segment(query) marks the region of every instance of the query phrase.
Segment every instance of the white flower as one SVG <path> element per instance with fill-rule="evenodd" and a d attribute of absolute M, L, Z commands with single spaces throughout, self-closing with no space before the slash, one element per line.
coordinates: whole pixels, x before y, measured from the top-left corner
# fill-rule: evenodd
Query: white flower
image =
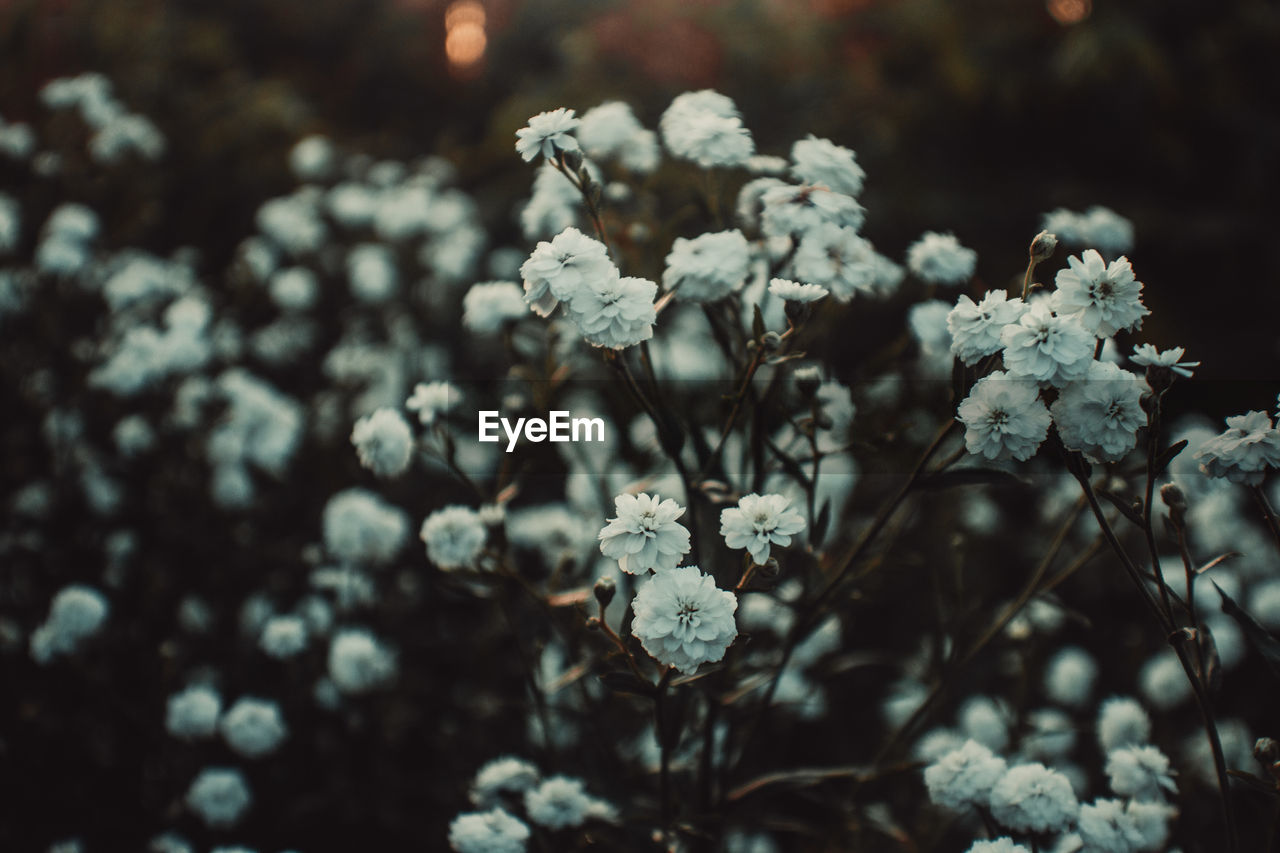
<path fill-rule="evenodd" d="M 505 756 L 488 761 L 477 773 L 472 785 L 470 796 L 472 802 L 481 807 L 497 802 L 502 793 L 523 793 L 537 784 L 540 774 L 536 766 L 525 760 L 509 756 Z"/>
<path fill-rule="evenodd" d="M 1073 750 L 1076 743 L 1076 725 L 1069 714 L 1052 708 L 1044 708 L 1028 713 L 1029 730 L 1020 741 L 1020 752 L 1032 758 L 1041 759 L 1063 759 Z"/>
<path fill-rule="evenodd" d="M 321 135 L 311 135 L 299 140 L 289 152 L 289 166 L 295 177 L 302 181 L 323 180 L 332 171 L 336 158 L 336 152 L 330 140 Z"/>
<path fill-rule="evenodd" d="M 1068 707 L 1081 707 L 1087 702 L 1098 673 L 1098 667 L 1092 656 L 1085 650 L 1077 646 L 1069 646 L 1058 651 L 1048 663 L 1044 678 L 1045 692 L 1052 701 Z"/>
<path fill-rule="evenodd" d="M 1226 418 L 1227 430 L 1203 443 L 1193 457 L 1200 461 L 1200 470 L 1211 477 L 1224 477 L 1233 482 L 1259 486 L 1262 482 L 1267 469 L 1280 466 L 1280 430 L 1274 428 L 1270 416 L 1264 411 L 1251 411 L 1245 414 Z"/>
<path fill-rule="evenodd" d="M 1001 333 L 1001 340 L 1005 349 L 1003 357 L 1006 369 L 1012 374 L 1034 377 L 1040 383 L 1060 387 L 1085 375 L 1093 359 L 1094 339 L 1076 320 L 1054 315 L 1045 300 L 1041 299 L 1033 303 L 1016 322 L 1005 326 Z"/>
<path fill-rule="evenodd" d="M 351 442 L 355 446 L 361 465 L 381 477 L 397 477 L 409 468 L 413 446 L 413 435 L 408 423 L 397 411 L 389 408 L 380 408 L 371 414 L 359 419 L 354 426 L 351 435 Z"/>
<path fill-rule="evenodd" d="M 485 528 L 476 512 L 464 506 L 452 505 L 436 511 L 426 518 L 421 527 L 419 535 L 426 545 L 427 557 L 443 570 L 472 567 L 482 551 L 486 537 Z"/>
<path fill-rule="evenodd" d="M 908 314 L 908 326 L 913 338 L 919 343 L 922 355 L 931 358 L 945 358 L 947 369 L 951 366 L 950 352 L 952 344 L 947 322 L 951 307 L 945 301 L 934 299 L 913 305 Z"/>
<path fill-rule="evenodd" d="M 806 139 L 795 142 L 790 153 L 793 163 L 791 173 L 797 179 L 808 184 L 821 185 L 849 196 L 857 196 L 862 188 L 865 172 L 857 163 L 855 153 L 851 150 L 810 134 Z"/>
<path fill-rule="evenodd" d="M 579 150 L 579 145 L 572 132 L 580 125 L 573 109 L 560 108 L 542 113 L 530 118 L 527 126 L 516 131 L 517 142 L 515 148 L 525 162 L 530 162 L 540 154 L 545 158 L 554 159 L 562 152 Z"/>
<path fill-rule="evenodd" d="M 660 119 L 660 130 L 666 147 L 677 157 L 692 161 L 704 168 L 742 166 L 754 153 L 754 143 L 749 132 L 742 124 L 740 114 L 731 99 L 710 89 L 696 92 L 686 92 L 676 97 Z"/>
<path fill-rule="evenodd" d="M 300 616 L 273 616 L 264 625 L 259 640 L 260 647 L 271 657 L 281 659 L 292 657 L 305 650 L 307 643 L 307 624 Z"/>
<path fill-rule="evenodd" d="M 1098 853 L 1133 853 L 1142 839 L 1132 818 L 1125 810 L 1123 801 L 1115 799 L 1097 799 L 1094 803 L 1081 806 L 1078 821 L 1078 832 L 1087 850 Z"/>
<path fill-rule="evenodd" d="M 1106 753 L 1125 746 L 1141 745 L 1147 742 L 1151 731 L 1151 721 L 1146 712 L 1136 700 L 1126 697 L 1113 697 L 1103 702 L 1100 706 L 1096 728 L 1100 746 Z"/>
<path fill-rule="evenodd" d="M 1191 697 L 1191 687 L 1178 659 L 1171 651 L 1158 653 L 1148 660 L 1139 671 L 1138 678 L 1141 692 L 1149 704 L 1159 710 L 1168 711 Z"/>
<path fill-rule="evenodd" d="M 632 602 L 634 616 L 631 629 L 648 653 L 664 666 L 674 666 L 683 673 L 692 674 L 701 663 L 720 661 L 737 634 L 734 616 L 738 600 L 733 593 L 718 589 L 713 577 L 703 574 L 695 565 L 659 571 L 640 586 Z"/>
<path fill-rule="evenodd" d="M 547 317 L 561 300 L 568 301 L 591 281 L 603 279 L 617 273 L 603 243 L 587 236 L 571 226 L 563 231 L 549 242 L 540 242 L 519 270 L 524 284 L 525 300 L 536 314 Z"/>
<path fill-rule="evenodd" d="M 388 682 L 395 675 L 397 667 L 394 655 L 389 651 L 367 630 L 355 628 L 341 630 L 331 640 L 328 658 L 328 674 L 335 687 L 343 693 L 354 694 L 365 693 Z"/>
<path fill-rule="evenodd" d="M 398 288 L 399 274 L 393 252 L 388 246 L 374 243 L 356 245 L 348 252 L 346 263 L 350 289 L 353 295 L 361 302 L 368 304 L 382 304 L 392 297 Z"/>
<path fill-rule="evenodd" d="M 212 736 L 216 731 L 221 708 L 221 698 L 216 690 L 208 686 L 194 685 L 169 697 L 166 708 L 166 729 L 171 735 L 181 738 L 200 738 Z"/>
<path fill-rule="evenodd" d="M 211 768 L 203 769 L 193 781 L 186 794 L 186 804 L 209 826 L 215 828 L 228 828 L 234 826 L 248 808 L 253 797 L 241 771 L 231 768 Z"/>
<path fill-rule="evenodd" d="M 829 291 L 825 288 L 815 284 L 803 284 L 790 280 L 778 278 L 772 278 L 769 285 L 769 293 L 784 300 L 800 303 L 809 303 L 818 301 L 829 295 Z"/>
<path fill-rule="evenodd" d="M 109 610 L 107 599 L 96 589 L 83 585 L 70 585 L 59 591 L 52 601 L 48 618 L 30 636 L 30 652 L 35 661 L 42 664 L 48 663 L 55 655 L 73 653 L 85 640 L 99 632 L 106 620 Z"/>
<path fill-rule="evenodd" d="M 1011 767 L 995 785 L 991 792 L 990 809 L 995 820 L 1008 828 L 1024 832 L 1045 833 L 1065 830 L 1076 820 L 1079 808 L 1071 783 L 1062 773 L 1049 769 L 1038 762 Z"/>
<path fill-rule="evenodd" d="M 1008 298 L 1005 290 L 996 290 L 987 292 L 977 304 L 967 295 L 961 295 L 947 317 L 947 325 L 952 341 L 951 348 L 954 355 L 967 365 L 975 364 L 984 357 L 1000 351 L 1003 346 L 1001 335 L 1004 327 L 1018 320 L 1026 306 L 1019 297 Z"/>
<path fill-rule="evenodd" d="M 785 496 L 777 494 L 758 495 L 753 493 L 742 497 L 737 507 L 722 509 L 720 534 L 725 537 L 727 546 L 732 549 L 747 549 L 756 565 L 762 565 L 768 560 L 772 544 L 786 546 L 791 543 L 791 537 L 805 528 L 805 520 L 799 512 L 789 509 L 789 501 Z"/>
<path fill-rule="evenodd" d="M 605 556 L 617 559 L 622 570 L 632 574 L 640 574 L 648 571 L 674 568 L 691 548 L 689 531 L 677 522 L 686 510 L 673 499 L 659 500 L 658 496 L 621 494 L 615 498 L 616 518 L 608 519 L 606 526 L 599 531 L 600 549 Z"/>
<path fill-rule="evenodd" d="M 1150 344 L 1135 345 L 1131 361 L 1137 365 L 1149 367 L 1153 366 L 1166 368 L 1175 374 L 1190 379 L 1193 375 L 1193 369 L 1200 366 L 1201 362 L 1181 362 L 1186 350 L 1182 347 L 1176 347 L 1162 351 Z"/>
<path fill-rule="evenodd" d="M 656 136 L 641 125 L 628 104 L 617 100 L 601 104 L 583 114 L 577 136 L 584 151 L 593 158 L 602 159 L 616 158 L 629 170 L 642 174 L 650 172 L 657 166 L 659 156 Z"/>
<path fill-rule="evenodd" d="M 748 242 L 741 232 L 736 230 L 702 234 L 694 239 L 677 238 L 665 260 L 666 266 L 663 276 L 663 285 L 666 290 L 677 290 L 680 298 L 700 302 L 712 302 L 725 297 L 742 286 L 749 272 L 750 254 Z"/>
<path fill-rule="evenodd" d="M 959 285 L 972 278 L 976 264 L 977 256 L 975 251 L 962 246 L 954 235 L 935 232 L 926 232 L 909 247 L 907 254 L 907 266 L 914 274 L 925 282 L 947 285 Z"/>
<path fill-rule="evenodd" d="M 1022 845 L 1014 843 L 1011 838 L 1003 837 L 992 840 L 977 840 L 965 853 L 1030 853 L 1029 849 Z"/>
<path fill-rule="evenodd" d="M 1038 386 L 1032 381 L 996 371 L 978 381 L 957 410 L 957 419 L 966 425 L 965 439 L 968 452 L 993 460 L 1016 459 L 1023 462 L 1034 454 L 1047 435 L 1050 422 L 1050 412 L 1039 398 Z"/>
<path fill-rule="evenodd" d="M 433 424 L 439 415 L 447 413 L 461 400 L 461 392 L 449 382 L 438 381 L 429 383 L 420 383 L 415 386 L 412 396 L 405 403 L 408 410 L 417 412 L 421 423 L 425 425 Z"/>
<path fill-rule="evenodd" d="M 1162 799 L 1165 792 L 1176 793 L 1177 787 L 1172 777 L 1169 759 L 1156 747 L 1149 745 L 1119 747 L 1108 753 L 1105 770 L 1112 790 L 1119 795 L 1140 800 L 1154 801 Z"/>
<path fill-rule="evenodd" d="M 526 812 L 533 822 L 552 830 L 581 826 L 590 815 L 593 799 L 585 792 L 582 780 L 561 776 L 552 776 L 526 791 L 524 797 Z"/>
<path fill-rule="evenodd" d="M 997 751 L 1003 750 L 1009 743 L 1009 730 L 1008 711 L 990 697 L 978 695 L 968 699 L 957 713 L 957 724 L 966 739 L 972 739 L 992 750 Z"/>
<path fill-rule="evenodd" d="M 780 184 L 764 188 L 760 195 L 762 232 L 769 237 L 803 236 L 823 223 L 856 230 L 862 225 L 866 210 L 853 198 L 826 188 L 809 185 L 799 186 Z"/>
<path fill-rule="evenodd" d="M 1137 840 L 1135 844 L 1136 849 L 1155 851 L 1165 849 L 1170 829 L 1170 823 L 1177 815 L 1177 809 L 1163 802 L 1131 800 L 1126 807 L 1126 812 L 1136 832 Z"/>
<path fill-rule="evenodd" d="M 404 544 L 408 534 L 408 520 L 401 510 L 382 501 L 377 495 L 362 489 L 348 489 L 330 498 L 323 512 L 324 541 L 327 551 L 343 563 L 379 565 L 389 563 Z"/>
<path fill-rule="evenodd" d="M 318 285 L 314 272 L 304 267 L 290 267 L 272 274 L 269 283 L 269 293 L 273 302 L 284 311 L 301 311 L 311 308 L 315 303 L 318 291 Z"/>
<path fill-rule="evenodd" d="M 459 814 L 450 824 L 449 841 L 451 848 L 458 853 L 524 853 L 530 830 L 523 822 L 500 808 L 495 808 L 491 811 Z"/>
<path fill-rule="evenodd" d="M 573 296 L 568 305 L 570 316 L 577 324 L 587 341 L 596 346 L 619 349 L 635 345 L 652 337 L 656 316 L 655 299 L 658 285 L 643 278 L 619 276 L 615 268 L 611 275 L 587 282 Z"/>
<path fill-rule="evenodd" d="M 858 235 L 854 228 L 821 221 L 804 231 L 797 247 L 792 263 L 796 275 L 807 282 L 828 288 L 838 301 L 849 302 L 856 293 L 874 293 L 879 268 L 876 261 L 877 257 L 870 243 Z"/>
<path fill-rule="evenodd" d="M 223 716 L 219 724 L 219 728 L 228 745 L 236 752 L 248 758 L 257 758 L 274 751 L 285 738 L 287 731 L 278 705 L 272 701 L 245 697 L 238 700 Z"/>
<path fill-rule="evenodd" d="M 1146 416 L 1141 407 L 1140 398 L 1146 386 L 1137 376 L 1109 362 L 1091 362 L 1084 377 L 1066 385 L 1050 410 L 1064 445 L 1069 449 L 1080 451 L 1091 461 L 1118 461 L 1134 447 L 1137 429 L 1146 422 Z"/>
<path fill-rule="evenodd" d="M 995 784 L 1003 777 L 1007 769 L 1005 761 L 986 747 L 974 740 L 968 740 L 960 747 L 947 753 L 924 770 L 924 779 L 930 799 L 934 803 L 945 808 L 959 811 L 974 805 L 985 805 Z"/>
<path fill-rule="evenodd" d="M 489 334 L 498 331 L 511 321 L 525 317 L 528 311 L 520 285 L 513 282 L 495 281 L 474 284 L 464 296 L 462 324 L 475 334 Z"/>
<path fill-rule="evenodd" d="M 1096 250 L 1088 249 L 1078 258 L 1074 256 L 1068 257 L 1068 268 L 1060 270 L 1056 277 L 1056 289 L 1052 295 L 1053 306 L 1059 315 L 1076 317 L 1087 330 L 1098 337 L 1109 338 L 1121 330 L 1132 330 L 1141 326 L 1142 319 L 1151 312 L 1141 302 L 1142 283 L 1137 281 L 1128 260 L 1122 257 L 1107 264 Z"/>

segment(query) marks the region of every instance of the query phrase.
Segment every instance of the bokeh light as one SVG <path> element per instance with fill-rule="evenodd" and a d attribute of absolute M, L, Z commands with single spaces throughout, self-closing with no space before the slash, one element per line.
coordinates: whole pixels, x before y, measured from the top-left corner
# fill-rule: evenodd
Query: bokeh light
<path fill-rule="evenodd" d="M 487 44 L 487 38 L 485 30 L 486 16 L 484 8 L 478 0 L 457 0 L 448 7 L 445 13 L 445 26 L 446 30 L 445 47 L 446 55 L 451 68 L 456 72 L 463 72 L 474 69 L 484 56 Z"/>
<path fill-rule="evenodd" d="M 1089 16 L 1091 12 L 1091 0 L 1048 0 L 1047 7 L 1050 14 L 1057 22 L 1065 26 L 1079 23 Z"/>

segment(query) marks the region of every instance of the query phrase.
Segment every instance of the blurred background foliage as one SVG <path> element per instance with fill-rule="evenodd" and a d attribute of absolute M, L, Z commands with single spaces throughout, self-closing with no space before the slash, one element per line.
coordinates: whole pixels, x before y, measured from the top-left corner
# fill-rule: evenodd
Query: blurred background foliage
<path fill-rule="evenodd" d="M 1242 316 L 1273 316 L 1280 307 L 1280 261 L 1272 247 L 1280 162 L 1280 4 L 1263 0 L 1045 0 L 697 0 L 519 2 L 515 0 L 219 0 L 5 0 L 0 9 L 0 115 L 19 120 L 37 111 L 36 92 L 48 79 L 92 69 L 107 73 L 126 102 L 158 122 L 171 141 L 169 184 L 148 189 L 166 202 L 147 205 L 146 195 L 111 221 L 114 238 L 125 243 L 149 209 L 171 211 L 154 239 L 200 246 L 210 269 L 222 269 L 261 200 L 290 187 L 284 153 L 304 133 L 321 132 L 350 147 L 403 159 L 434 151 L 455 159 L 497 233 L 514 232 L 509 202 L 527 191 L 529 172 L 512 153 L 512 133 L 533 113 L 562 105 L 584 110 L 606 99 L 626 99 L 650 127 L 679 91 L 713 86 L 736 99 L 763 153 L 786 154 L 793 140 L 810 131 L 855 149 L 867 171 L 868 236 L 885 252 L 897 256 L 925 228 L 950 229 L 980 253 L 979 275 L 994 287 L 1021 269 L 1023 246 L 1049 209 L 1104 204 L 1135 220 L 1138 243 L 1132 255 L 1153 312 L 1147 337 L 1158 345 L 1191 344 L 1206 380 L 1267 378 L 1279 354 L 1276 335 L 1239 335 Z M 1267 401 L 1241 401 L 1238 388 L 1225 387 L 1207 403 L 1215 415 Z"/>

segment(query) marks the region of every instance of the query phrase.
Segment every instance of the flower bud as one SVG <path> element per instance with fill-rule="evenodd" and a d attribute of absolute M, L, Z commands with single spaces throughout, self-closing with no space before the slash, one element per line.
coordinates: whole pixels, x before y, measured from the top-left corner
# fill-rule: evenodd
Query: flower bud
<path fill-rule="evenodd" d="M 560 152 L 562 160 L 569 171 L 576 173 L 581 169 L 583 162 L 583 156 L 580 150 L 575 149 L 573 150 L 564 150 Z"/>
<path fill-rule="evenodd" d="M 1179 486 L 1174 483 L 1167 483 L 1161 487 L 1160 494 L 1162 501 L 1171 509 L 1185 509 L 1187 505 L 1185 495 Z"/>
<path fill-rule="evenodd" d="M 803 397 L 807 399 L 812 397 L 821 385 L 822 380 L 820 370 L 815 366 L 808 365 L 795 369 L 793 376 L 797 388 Z"/>
<path fill-rule="evenodd" d="M 613 599 L 616 593 L 616 583 L 611 577 L 601 577 L 595 583 L 593 589 L 594 597 L 602 608 L 607 607 Z"/>
<path fill-rule="evenodd" d="M 1156 394 L 1149 392 L 1144 392 L 1140 398 L 1140 406 L 1146 414 L 1151 415 L 1157 411 L 1158 403 L 1158 398 Z"/>
<path fill-rule="evenodd" d="M 586 629 L 594 631 L 600 629 L 602 624 L 601 619 L 598 617 L 593 616 L 587 618 L 585 623 Z"/>
<path fill-rule="evenodd" d="M 1041 231 L 1033 240 L 1030 247 L 1030 255 L 1033 260 L 1038 263 L 1047 259 L 1053 254 L 1057 246 L 1057 236 L 1047 231 Z"/>
<path fill-rule="evenodd" d="M 777 332 L 769 331 L 761 336 L 761 344 L 764 348 L 766 352 L 772 352 L 777 350 L 781 344 L 781 337 Z"/>
<path fill-rule="evenodd" d="M 1147 383 L 1156 394 L 1161 394 L 1172 386 L 1175 378 L 1172 370 L 1168 365 L 1151 364 L 1146 367 L 1145 376 Z"/>

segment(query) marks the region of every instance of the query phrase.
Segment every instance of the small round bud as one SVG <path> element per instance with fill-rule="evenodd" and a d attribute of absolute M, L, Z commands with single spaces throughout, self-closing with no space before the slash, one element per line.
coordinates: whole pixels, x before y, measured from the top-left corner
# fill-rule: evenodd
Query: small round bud
<path fill-rule="evenodd" d="M 1033 260 L 1038 263 L 1047 259 L 1053 254 L 1057 246 L 1057 236 L 1047 231 L 1041 231 L 1033 240 L 1030 247 L 1030 255 Z"/>
<path fill-rule="evenodd" d="M 599 617 L 592 616 L 587 618 L 585 624 L 586 628 L 593 631 L 601 628 L 602 623 Z"/>
<path fill-rule="evenodd" d="M 1167 365 L 1151 364 L 1146 367 L 1145 376 L 1147 383 L 1156 394 L 1160 394 L 1167 390 L 1173 385 L 1175 377 L 1171 368 Z"/>
<path fill-rule="evenodd" d="M 780 567 L 778 561 L 773 557 L 769 557 L 764 564 L 760 565 L 757 573 L 762 579 L 771 580 L 778 577 L 780 573 Z"/>
<path fill-rule="evenodd" d="M 1149 392 L 1144 392 L 1140 398 L 1140 404 L 1144 412 L 1150 415 L 1156 411 L 1158 406 L 1158 398 L 1156 394 Z"/>
<path fill-rule="evenodd" d="M 1160 488 L 1160 496 L 1165 505 L 1172 509 L 1184 509 L 1187 505 L 1185 494 L 1179 486 L 1174 483 L 1167 483 Z"/>
<path fill-rule="evenodd" d="M 577 174 L 582 167 L 583 161 L 583 156 L 580 150 L 575 149 L 573 150 L 564 150 L 560 152 L 563 161 L 567 169 Z"/>
<path fill-rule="evenodd" d="M 781 337 L 778 333 L 771 331 L 767 331 L 761 337 L 761 344 L 767 352 L 777 351 L 781 344 Z"/>
<path fill-rule="evenodd" d="M 817 367 L 810 365 L 795 369 L 793 378 L 800 393 L 806 398 L 810 398 L 816 393 L 822 382 L 821 373 Z"/>
<path fill-rule="evenodd" d="M 593 589 L 594 596 L 601 607 L 607 607 L 613 599 L 616 593 L 616 583 L 611 577 L 601 577 L 595 583 Z"/>

